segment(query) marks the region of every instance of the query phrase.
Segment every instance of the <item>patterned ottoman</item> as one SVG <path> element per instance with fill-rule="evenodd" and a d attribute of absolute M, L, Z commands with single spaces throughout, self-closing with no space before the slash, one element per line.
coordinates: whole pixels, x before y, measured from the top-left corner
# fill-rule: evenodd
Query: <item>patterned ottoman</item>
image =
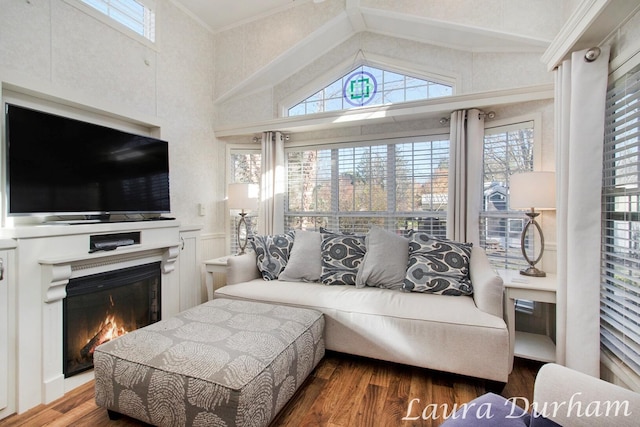
<path fill-rule="evenodd" d="M 324 319 L 322 313 L 313 310 L 234 300 L 216 299 L 181 313 L 176 316 L 134 331 L 98 347 L 94 352 L 95 393 L 97 406 L 108 408 L 110 415 L 124 414 L 151 424 L 161 426 L 267 426 L 324 356 Z"/>

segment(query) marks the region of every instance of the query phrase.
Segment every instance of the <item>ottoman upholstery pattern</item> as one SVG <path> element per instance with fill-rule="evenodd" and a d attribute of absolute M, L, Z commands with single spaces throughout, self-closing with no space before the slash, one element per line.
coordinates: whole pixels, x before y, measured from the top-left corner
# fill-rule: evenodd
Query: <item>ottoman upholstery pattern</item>
<path fill-rule="evenodd" d="M 314 310 L 250 302 L 216 299 L 181 313 L 176 316 L 134 331 L 98 347 L 94 354 L 96 401 L 98 405 L 154 425 L 165 426 L 267 426 L 324 356 L 324 319 L 321 313 Z"/>

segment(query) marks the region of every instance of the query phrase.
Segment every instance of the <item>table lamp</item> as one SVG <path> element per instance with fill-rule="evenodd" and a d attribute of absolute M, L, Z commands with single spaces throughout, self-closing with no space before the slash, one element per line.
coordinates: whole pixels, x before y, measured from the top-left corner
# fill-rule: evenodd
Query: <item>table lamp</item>
<path fill-rule="evenodd" d="M 246 219 L 247 211 L 257 210 L 259 188 L 257 184 L 241 183 L 228 184 L 228 210 L 240 210 L 240 219 L 237 228 L 237 242 L 239 250 L 238 255 L 244 254 L 247 243 L 248 233 Z"/>
<path fill-rule="evenodd" d="M 529 210 L 525 213 L 529 218 L 521 233 L 521 248 L 523 255 L 530 267 L 520 271 L 522 275 L 538 277 L 545 277 L 546 273 L 534 266 L 541 260 L 544 250 L 544 236 L 541 228 L 535 219 L 540 213 L 535 210 L 554 210 L 556 205 L 555 176 L 555 172 L 524 172 L 513 174 L 510 179 L 509 205 L 511 209 L 520 210 Z M 540 251 L 538 256 L 532 261 L 526 253 L 525 241 L 528 230 L 532 226 L 537 230 L 540 236 Z"/>

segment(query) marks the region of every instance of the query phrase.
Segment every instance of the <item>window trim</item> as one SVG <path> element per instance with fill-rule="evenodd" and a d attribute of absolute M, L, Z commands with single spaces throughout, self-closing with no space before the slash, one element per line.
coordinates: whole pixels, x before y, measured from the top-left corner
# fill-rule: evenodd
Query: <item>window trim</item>
<path fill-rule="evenodd" d="M 231 155 L 236 153 L 247 154 L 262 154 L 262 148 L 260 143 L 227 143 L 225 149 L 225 158 L 224 162 L 225 174 L 223 193 L 223 203 L 225 230 L 225 243 L 226 253 L 231 253 L 234 248 L 235 233 L 230 233 L 227 227 L 231 227 L 232 217 L 229 209 L 227 209 L 227 189 L 229 184 L 233 182 L 231 168 Z M 257 222 L 258 216 L 256 213 L 247 215 Z"/>
<path fill-rule="evenodd" d="M 154 42 L 123 24 L 85 3 L 80 0 L 63 0 L 64 2 L 90 16 L 118 31 L 124 35 L 156 51 L 159 49 L 157 48 L 159 36 L 157 29 L 158 27 L 158 18 L 157 9 L 154 2 L 150 0 L 135 0 L 137 1 L 153 11 L 155 14 L 155 23 Z"/>
<path fill-rule="evenodd" d="M 545 170 L 543 166 L 542 157 L 543 150 L 542 147 L 542 113 L 540 112 L 533 113 L 502 119 L 491 120 L 490 122 L 485 122 L 485 134 L 492 129 L 497 128 L 503 128 L 508 129 L 510 128 L 517 129 L 519 124 L 527 122 L 533 122 L 533 129 L 534 133 L 533 140 L 533 162 L 534 160 L 533 170 L 538 171 Z"/>
<path fill-rule="evenodd" d="M 533 171 L 545 170 L 542 166 L 542 137 L 542 112 L 536 112 L 528 114 L 485 122 L 485 126 L 483 138 L 484 145 L 484 138 L 487 134 L 507 132 L 519 129 L 526 123 L 532 123 L 533 133 Z M 556 246 L 558 244 L 554 241 L 545 241 L 545 253 L 550 252 L 556 253 Z M 478 221 L 482 220 L 484 212 L 480 206 Z M 544 229 L 544 213 L 538 221 Z M 513 219 L 513 214 L 506 214 L 506 220 Z M 539 238 L 536 233 L 535 237 L 536 245 L 540 245 Z M 490 217 L 491 215 L 484 214 L 484 217 Z M 543 265 L 544 258 L 539 265 Z M 521 216 L 524 220 L 524 211 Z M 505 268 L 502 265 L 498 268 Z"/>

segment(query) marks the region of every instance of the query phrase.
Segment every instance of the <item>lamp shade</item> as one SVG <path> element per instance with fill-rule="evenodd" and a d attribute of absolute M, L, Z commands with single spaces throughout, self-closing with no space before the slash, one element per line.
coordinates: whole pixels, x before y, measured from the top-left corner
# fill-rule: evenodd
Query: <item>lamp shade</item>
<path fill-rule="evenodd" d="M 258 184 L 239 183 L 228 184 L 228 209 L 246 210 L 250 211 L 257 209 L 259 189 Z"/>
<path fill-rule="evenodd" d="M 513 174 L 510 178 L 509 205 L 511 209 L 522 210 L 528 210 L 534 208 L 537 210 L 551 210 L 555 209 L 556 203 L 556 185 L 554 172 L 525 172 Z"/>

